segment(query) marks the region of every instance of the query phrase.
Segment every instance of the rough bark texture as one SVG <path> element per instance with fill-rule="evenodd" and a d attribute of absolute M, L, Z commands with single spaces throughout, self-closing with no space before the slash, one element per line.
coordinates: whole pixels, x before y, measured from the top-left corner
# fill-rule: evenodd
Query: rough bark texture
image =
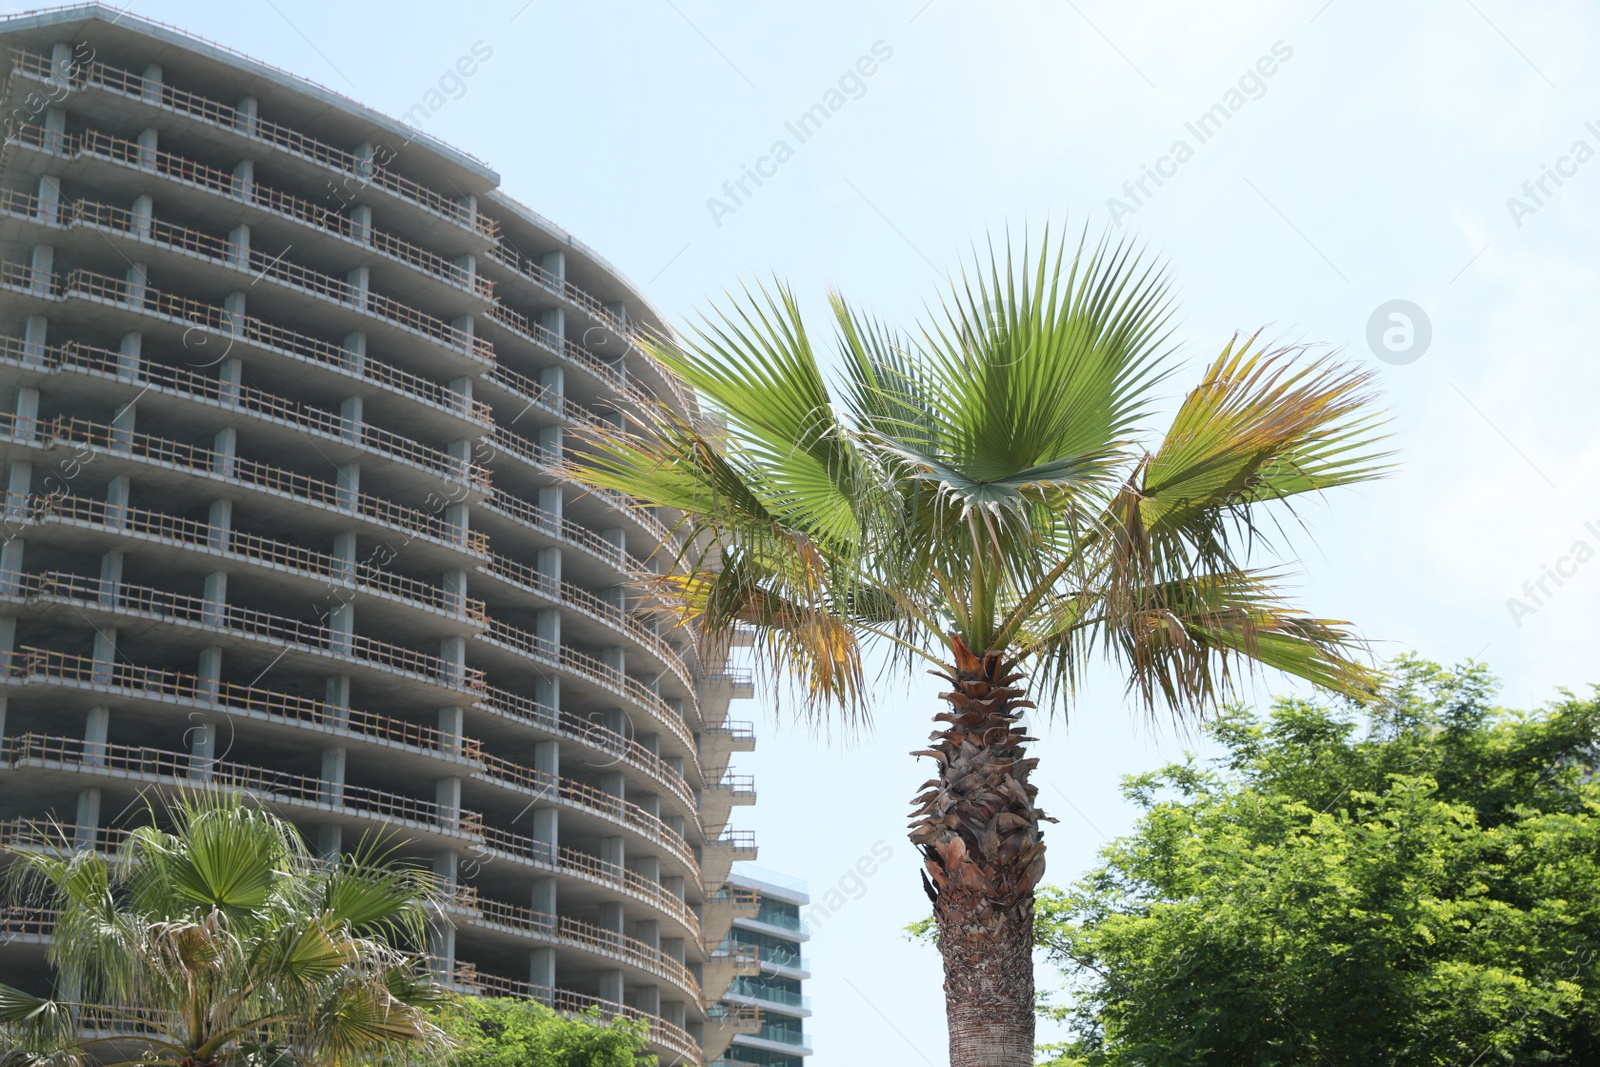
<path fill-rule="evenodd" d="M 1027 781 L 1038 760 L 1025 758 L 1024 742 L 1032 741 L 1016 723 L 1025 710 L 1035 707 L 1013 683 L 1022 679 L 1000 653 L 973 654 L 958 637 L 951 637 L 955 672 L 945 676 L 953 690 L 940 695 L 951 707 L 935 719 L 950 725 L 932 734 L 933 748 L 915 754 L 936 759 L 940 770 L 917 797 L 910 838 L 924 855 L 924 886 L 932 901 L 944 964 L 951 1067 L 1030 1067 L 1034 1062 L 1035 1015 L 1032 952 L 1035 889 L 1043 874 L 1045 853 L 1040 824 L 1047 816 L 1033 804 L 1038 790 Z"/>

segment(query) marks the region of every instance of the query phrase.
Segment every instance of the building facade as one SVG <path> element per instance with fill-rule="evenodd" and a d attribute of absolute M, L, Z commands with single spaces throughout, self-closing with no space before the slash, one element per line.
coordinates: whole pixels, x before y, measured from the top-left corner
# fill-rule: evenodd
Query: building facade
<path fill-rule="evenodd" d="M 633 343 L 638 331 L 665 327 L 644 297 L 591 249 L 498 190 L 499 176 L 483 163 L 312 83 L 117 8 L 86 5 L 0 20 L 5 136 L 0 158 L 0 436 L 6 491 L 0 580 L 0 831 L 8 844 L 46 840 L 53 817 L 81 847 L 111 847 L 141 809 L 141 794 L 206 782 L 257 794 L 330 854 L 377 830 L 397 834 L 453 888 L 430 953 L 460 990 L 533 997 L 572 1012 L 592 1007 L 645 1019 L 662 1062 L 706 1062 L 758 1025 L 754 1009 L 721 999 L 733 979 L 756 972 L 754 952 L 729 939 L 735 915 L 751 909 L 753 894 L 724 884 L 733 861 L 755 855 L 750 834 L 727 829 L 733 808 L 755 801 L 750 780 L 727 774 L 731 754 L 754 747 L 750 725 L 726 719 L 749 680 L 707 662 L 630 591 L 629 573 L 657 567 L 671 518 L 578 486 L 562 470 L 577 426 L 615 419 L 625 398 L 655 399 L 688 411 L 679 387 Z M 49 916 L 9 917 L 0 980 L 45 986 Z M 460 69 L 493 57 L 480 41 Z"/>
<path fill-rule="evenodd" d="M 724 998 L 731 1011 L 757 1011 L 759 1028 L 736 1035 L 717 1067 L 801 1067 L 811 1053 L 803 1021 L 812 1015 L 803 982 L 811 977 L 804 948 L 811 935 L 801 912 L 810 899 L 804 883 L 750 864 L 739 864 L 729 879 L 729 886 L 745 895 L 754 894 L 754 905 L 742 908 L 733 920 L 732 942 L 758 954 L 758 973 L 736 976 Z"/>

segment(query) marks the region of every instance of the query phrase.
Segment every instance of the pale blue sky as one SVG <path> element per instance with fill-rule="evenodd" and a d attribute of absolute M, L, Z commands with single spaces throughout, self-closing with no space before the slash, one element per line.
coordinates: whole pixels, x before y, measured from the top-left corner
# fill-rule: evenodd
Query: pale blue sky
<path fill-rule="evenodd" d="M 482 39 L 495 54 L 425 129 L 495 165 L 510 193 L 567 228 L 629 274 L 673 317 L 745 276 L 779 273 L 816 307 L 830 284 L 890 319 L 910 319 L 945 268 L 990 230 L 1054 222 L 1101 231 L 1115 195 L 1138 210 L 1117 220 L 1172 264 L 1186 356 L 1206 360 L 1236 328 L 1329 345 L 1378 368 L 1405 466 L 1392 481 L 1308 507 L 1300 590 L 1311 608 L 1354 621 L 1387 652 L 1410 649 L 1447 661 L 1481 654 L 1506 678 L 1508 702 L 1533 703 L 1600 678 L 1594 655 L 1600 559 L 1578 564 L 1575 543 L 1600 549 L 1596 241 L 1600 236 L 1600 158 L 1578 164 L 1575 141 L 1600 150 L 1595 10 L 1578 2 L 1316 0 L 1199 5 L 1171 0 L 958 3 L 954 0 L 831 0 L 753 5 L 689 0 L 454 3 L 136 0 L 133 12 L 188 28 L 398 116 L 422 98 L 448 66 Z M 774 724 L 766 706 L 735 711 L 761 721 L 761 749 L 739 765 L 757 774 L 762 803 L 740 819 L 760 835 L 763 865 L 805 877 L 820 894 L 882 839 L 893 857 L 812 944 L 815 1065 L 946 1062 L 937 957 L 897 933 L 926 910 L 902 818 L 923 771 L 906 754 L 924 740 L 935 704 L 931 679 L 886 686 L 876 732 L 847 744 Z M 1112 679 L 1081 698 L 1069 727 L 1044 726 L 1041 803 L 1062 819 L 1049 833 L 1052 881 L 1070 880 L 1131 817 L 1115 792 L 1118 778 L 1180 754 L 1182 742 L 1130 719 Z M 1365 347 L 1369 315 L 1392 299 L 1413 300 L 1432 320 L 1432 347 L 1408 366 L 1377 362 Z M 1532 613 L 1514 620 L 1506 602 L 1550 563 L 1571 572 Z M 786 127 L 835 88 L 844 103 L 804 144 Z M 758 163 L 771 175 L 729 214 L 706 204 Z M 1186 128 L 1217 103 L 1238 108 L 1203 142 Z M 1122 192 L 1148 165 L 1170 174 L 1136 204 Z M 1535 203 L 1522 189 L 1548 166 L 1568 172 Z M 783 138 L 793 158 L 763 161 Z M 1181 138 L 1193 158 L 1163 160 Z M 1513 218 L 1510 196 L 1537 210 Z"/>

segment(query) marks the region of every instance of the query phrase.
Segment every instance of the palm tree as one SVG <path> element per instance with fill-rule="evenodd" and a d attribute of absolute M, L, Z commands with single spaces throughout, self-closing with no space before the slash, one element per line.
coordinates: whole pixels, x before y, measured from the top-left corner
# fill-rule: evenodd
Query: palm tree
<path fill-rule="evenodd" d="M 0 985 L 0 1037 L 10 1051 L 0 1055 L 5 1065 L 138 1064 L 142 1067 L 287 1067 L 312 1064 L 328 1067 L 395 1061 L 441 1062 L 450 1042 L 421 1010 L 436 1000 L 420 957 L 405 951 L 423 938 L 435 891 L 429 874 L 394 864 L 370 841 L 332 863 L 312 856 L 294 826 L 229 794 L 198 792 L 171 798 L 165 808 L 170 831 L 148 826 L 132 831 L 114 855 L 60 846 L 12 846 L 12 886 L 19 904 L 54 917 L 48 956 L 67 995 L 49 1000 Z"/>
<path fill-rule="evenodd" d="M 927 662 L 949 685 L 926 756 L 938 769 L 916 798 L 910 837 L 922 854 L 943 958 L 952 1067 L 1007 1067 L 1034 1063 L 1033 900 L 1046 857 L 1022 714 L 1039 701 L 1061 716 L 1096 655 L 1122 671 L 1133 704 L 1189 722 L 1227 698 L 1240 676 L 1268 666 L 1350 695 L 1369 692 L 1378 678 L 1354 659 L 1360 643 L 1343 623 L 1306 616 L 1284 600 L 1281 572 L 1251 564 L 1281 527 L 1262 525 L 1272 512 L 1291 517 L 1293 498 L 1380 475 L 1380 420 L 1368 406 L 1369 375 L 1295 349 L 1265 349 L 1255 337 L 1230 341 L 1158 436 L 1151 431 L 1162 382 L 1173 370 L 1166 277 L 1125 244 L 1050 243 L 1039 256 L 1012 247 L 975 259 L 907 337 L 830 295 L 840 382 L 831 391 L 794 295 L 782 284 L 731 297 L 681 339 L 651 338 L 649 353 L 696 390 L 704 413 L 681 419 L 663 406 L 638 404 L 621 426 L 592 426 L 572 467 L 588 484 L 682 516 L 671 572 L 638 579 L 712 643 L 749 631 L 762 673 L 794 682 L 806 714 L 842 713 L 853 725 L 871 718 L 863 649 L 882 645 L 892 668 Z"/>

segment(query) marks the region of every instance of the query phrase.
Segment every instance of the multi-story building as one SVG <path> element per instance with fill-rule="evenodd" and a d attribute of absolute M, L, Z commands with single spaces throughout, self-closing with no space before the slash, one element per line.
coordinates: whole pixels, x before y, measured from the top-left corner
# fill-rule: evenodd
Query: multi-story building
<path fill-rule="evenodd" d="M 624 397 L 653 398 L 687 411 L 683 392 L 633 341 L 664 324 L 644 296 L 593 250 L 501 192 L 489 166 L 317 85 L 117 8 L 89 4 L 0 20 L 4 137 L 0 161 L 0 445 L 7 480 L 0 571 L 0 817 L 8 843 L 37 839 L 52 816 L 84 847 L 109 847 L 141 810 L 139 794 L 206 782 L 258 794 L 330 853 L 375 830 L 398 835 L 454 889 L 430 951 L 457 987 L 643 1018 L 665 1063 L 713 1060 L 756 1016 L 721 1000 L 732 979 L 757 965 L 727 934 L 749 894 L 723 886 L 733 860 L 755 854 L 748 834 L 726 829 L 732 809 L 755 799 L 748 779 L 726 775 L 730 754 L 754 746 L 749 726 L 725 719 L 749 681 L 707 662 L 630 591 L 629 573 L 654 567 L 671 518 L 577 486 L 562 469 L 577 426 L 616 418 Z M 48 917 L 13 923 L 0 972 L 11 983 L 44 985 Z M 462 74 L 493 57 L 481 42 L 457 64 Z"/>
<path fill-rule="evenodd" d="M 742 862 L 728 879 L 731 889 L 745 893 L 746 901 L 733 920 L 732 941 L 758 953 L 759 973 L 735 977 L 724 998 L 732 1010 L 756 1010 L 759 1014 L 759 1029 L 734 1035 L 732 1043 L 715 1067 L 804 1067 L 804 1058 L 812 1054 L 804 1030 L 804 1020 L 811 1015 L 809 999 L 803 992 L 803 982 L 810 977 L 809 964 L 802 950 L 810 935 L 800 910 L 810 902 L 804 882 Z M 756 898 L 752 905 L 747 900 L 752 892 Z"/>

